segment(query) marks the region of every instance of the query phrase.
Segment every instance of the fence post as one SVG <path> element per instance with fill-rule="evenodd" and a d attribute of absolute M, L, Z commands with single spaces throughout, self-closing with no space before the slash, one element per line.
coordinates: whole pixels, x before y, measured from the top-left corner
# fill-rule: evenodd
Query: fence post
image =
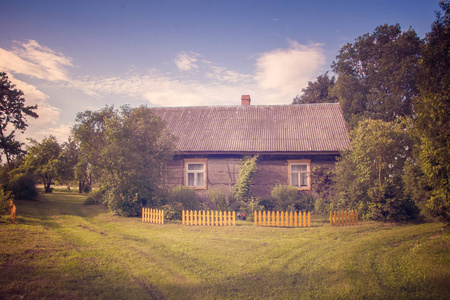
<path fill-rule="evenodd" d="M 311 212 L 308 212 L 308 227 L 311 227 Z"/>

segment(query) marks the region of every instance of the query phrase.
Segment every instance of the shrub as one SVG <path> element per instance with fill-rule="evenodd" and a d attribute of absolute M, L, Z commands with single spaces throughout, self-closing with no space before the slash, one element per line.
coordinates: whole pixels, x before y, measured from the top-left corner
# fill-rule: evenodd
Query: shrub
<path fill-rule="evenodd" d="M 33 176 L 29 175 L 23 175 L 12 181 L 7 184 L 7 190 L 11 191 L 15 199 L 26 200 L 32 200 L 34 201 L 39 199 L 39 193 L 36 187 L 36 182 Z"/>
<path fill-rule="evenodd" d="M 90 192 L 87 198 L 83 203 L 85 205 L 89 205 L 102 204 L 104 200 L 104 192 L 101 190 L 94 190 Z"/>
<path fill-rule="evenodd" d="M 180 220 L 182 216 L 183 204 L 178 202 L 172 202 L 174 203 L 167 204 L 161 207 L 161 208 L 164 212 L 164 218 L 167 220 Z"/>
<path fill-rule="evenodd" d="M 273 189 L 271 193 L 272 197 L 275 199 L 276 205 L 275 207 L 277 211 L 278 210 L 282 211 L 287 210 L 288 206 L 296 203 L 298 198 L 298 193 L 297 189 L 291 186 L 287 185 L 276 185 Z"/>
<path fill-rule="evenodd" d="M 9 209 L 10 205 L 10 201 L 12 200 L 12 196 L 11 192 L 7 191 L 3 190 L 5 189 L 0 189 L 0 216 L 6 213 Z"/>
<path fill-rule="evenodd" d="M 263 209 L 267 211 L 271 211 L 275 209 L 276 205 L 276 201 L 275 200 L 273 197 L 265 197 L 261 199 L 258 204 L 263 207 Z"/>
<path fill-rule="evenodd" d="M 230 210 L 232 201 L 231 201 L 230 197 L 225 194 L 226 193 L 221 190 L 209 190 L 207 193 L 207 197 L 210 202 L 215 204 L 217 210 L 223 211 Z"/>
<path fill-rule="evenodd" d="M 190 210 L 198 210 L 201 206 L 199 198 L 196 193 L 194 189 L 187 188 L 183 186 L 177 186 L 171 189 L 170 189 L 167 196 L 167 200 L 168 204 L 179 203 L 183 204 L 183 209 Z"/>

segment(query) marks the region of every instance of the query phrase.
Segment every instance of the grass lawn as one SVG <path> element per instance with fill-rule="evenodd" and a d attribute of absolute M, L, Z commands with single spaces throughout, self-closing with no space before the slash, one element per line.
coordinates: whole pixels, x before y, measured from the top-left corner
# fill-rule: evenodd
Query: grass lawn
<path fill-rule="evenodd" d="M 325 217 L 312 216 L 312 228 L 280 228 L 254 227 L 251 222 L 239 221 L 236 227 L 202 227 L 182 226 L 180 222 L 158 225 L 142 223 L 140 219 L 116 217 L 110 214 L 101 206 L 82 206 L 83 195 L 65 193 L 46 194 L 40 202 L 17 201 L 17 224 L 9 224 L 5 215 L 0 221 L 0 299 L 444 299 L 450 297 L 450 234 L 443 224 L 392 224 L 364 222 L 357 226 L 330 227 Z"/>

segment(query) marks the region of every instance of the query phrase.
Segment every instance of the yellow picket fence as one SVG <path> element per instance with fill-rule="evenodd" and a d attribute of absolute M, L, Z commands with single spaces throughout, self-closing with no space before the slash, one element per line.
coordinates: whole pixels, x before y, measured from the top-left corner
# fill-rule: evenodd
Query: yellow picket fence
<path fill-rule="evenodd" d="M 182 224 L 185 225 L 213 226 L 235 226 L 236 214 L 235 212 L 225 211 L 224 212 L 220 211 L 204 211 L 182 210 Z"/>
<path fill-rule="evenodd" d="M 311 213 L 301 212 L 284 212 L 274 211 L 270 212 L 262 211 L 254 211 L 254 225 L 257 226 L 287 227 L 311 227 Z"/>
<path fill-rule="evenodd" d="M 359 224 L 358 223 L 358 211 L 356 210 L 352 210 L 350 211 L 338 211 L 330 212 L 330 225 L 333 226 L 355 225 Z"/>
<path fill-rule="evenodd" d="M 146 223 L 161 224 L 163 225 L 164 223 L 164 211 L 159 209 L 142 208 L 142 221 Z"/>

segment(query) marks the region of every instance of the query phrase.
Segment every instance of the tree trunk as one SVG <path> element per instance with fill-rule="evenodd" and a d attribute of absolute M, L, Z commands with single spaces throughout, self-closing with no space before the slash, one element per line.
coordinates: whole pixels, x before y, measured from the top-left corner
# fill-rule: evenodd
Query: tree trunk
<path fill-rule="evenodd" d="M 84 187 L 84 180 L 82 181 L 83 180 L 79 180 L 79 193 L 81 194 Z"/>
<path fill-rule="evenodd" d="M 47 178 L 47 176 L 43 176 L 44 190 L 45 193 L 51 193 L 51 188 L 52 178 Z"/>

